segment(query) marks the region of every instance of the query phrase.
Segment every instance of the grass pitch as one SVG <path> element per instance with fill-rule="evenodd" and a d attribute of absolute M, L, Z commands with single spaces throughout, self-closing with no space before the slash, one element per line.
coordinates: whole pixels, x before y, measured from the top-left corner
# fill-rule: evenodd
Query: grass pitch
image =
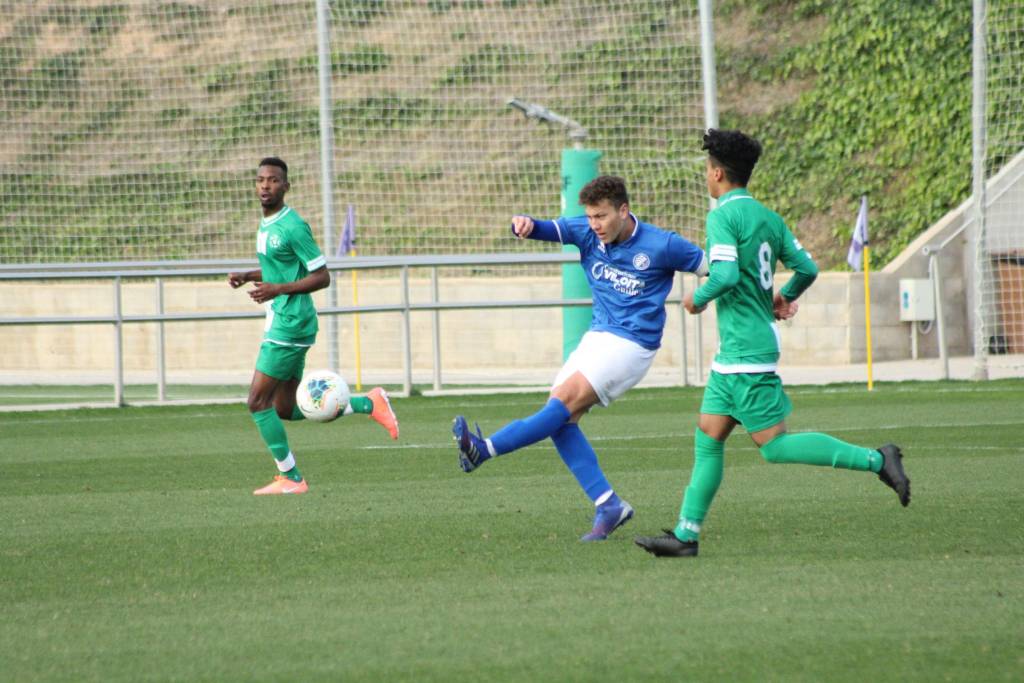
<path fill-rule="evenodd" d="M 363 416 L 289 426 L 290 441 L 312 491 L 301 497 L 257 498 L 250 493 L 276 472 L 243 405 L 0 414 L 3 540 L 0 552 L 0 679 L 16 681 L 607 680 L 1020 680 L 1024 675 L 1024 381 L 985 383 L 881 384 L 870 395 L 860 387 L 792 388 L 791 430 L 817 430 L 868 446 L 893 441 L 903 446 L 914 499 L 907 510 L 873 474 L 765 464 L 744 433 L 735 433 L 726 446 L 726 473 L 695 559 L 656 560 L 632 545 L 632 536 L 673 524 L 692 461 L 692 433 L 701 392 L 692 389 L 635 391 L 583 421 L 609 478 L 638 511 L 634 520 L 605 543 L 581 544 L 576 539 L 589 528 L 592 510 L 548 442 L 505 457 L 468 476 L 459 471 L 448 429 L 452 415 L 462 411 L 489 431 L 540 406 L 542 395 L 396 400 L 403 436 L 396 445 Z"/>

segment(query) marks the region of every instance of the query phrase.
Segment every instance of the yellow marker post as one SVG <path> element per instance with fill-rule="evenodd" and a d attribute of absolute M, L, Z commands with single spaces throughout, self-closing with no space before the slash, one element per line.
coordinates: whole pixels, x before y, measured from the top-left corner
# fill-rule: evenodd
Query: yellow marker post
<path fill-rule="evenodd" d="M 865 242 L 863 249 L 863 264 L 865 303 L 865 321 L 866 343 L 867 377 L 867 385 L 868 391 L 873 391 L 872 351 L 871 332 L 870 301 L 870 295 L 869 272 L 870 268 L 869 247 Z"/>

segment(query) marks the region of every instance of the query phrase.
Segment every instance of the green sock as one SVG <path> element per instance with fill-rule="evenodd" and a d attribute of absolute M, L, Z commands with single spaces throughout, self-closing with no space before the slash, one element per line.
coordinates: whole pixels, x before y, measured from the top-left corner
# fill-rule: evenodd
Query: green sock
<path fill-rule="evenodd" d="M 353 413 L 371 414 L 373 410 L 373 405 L 372 400 L 364 396 L 360 397 L 354 396 L 350 398 L 349 404 L 344 411 L 344 416 Z"/>
<path fill-rule="evenodd" d="M 760 448 L 760 452 L 768 462 L 789 464 L 794 463 L 807 464 L 862 471 L 879 472 L 882 466 L 883 457 L 879 451 L 847 443 L 822 433 L 809 433 L 791 434 L 785 433 L 779 435 Z"/>
<path fill-rule="evenodd" d="M 289 448 L 283 423 L 273 407 L 263 411 L 252 413 L 252 417 L 256 424 L 260 434 L 275 460 L 279 470 L 285 476 L 294 481 L 302 481 L 302 476 L 295 464 L 295 459 Z"/>
<path fill-rule="evenodd" d="M 294 406 L 290 419 L 290 421 L 298 421 L 306 419 L 304 415 L 298 407 L 299 406 Z"/>
<path fill-rule="evenodd" d="M 724 442 L 715 440 L 697 428 L 695 435 L 694 462 L 689 485 L 685 490 L 678 523 L 674 530 L 676 537 L 682 541 L 697 541 L 700 529 L 723 477 Z"/>

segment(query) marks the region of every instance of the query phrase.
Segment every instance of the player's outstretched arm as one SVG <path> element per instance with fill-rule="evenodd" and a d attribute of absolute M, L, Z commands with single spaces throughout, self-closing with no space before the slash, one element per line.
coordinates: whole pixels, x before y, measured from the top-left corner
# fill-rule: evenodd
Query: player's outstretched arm
<path fill-rule="evenodd" d="M 513 234 L 518 238 L 525 239 L 529 237 L 534 228 L 534 221 L 530 216 L 517 215 L 512 217 L 511 225 Z"/>
<path fill-rule="evenodd" d="M 525 215 L 517 215 L 512 217 L 511 224 L 511 230 L 516 237 L 522 239 L 528 238 L 537 240 L 557 242 L 562 242 L 562 237 L 556 221 L 535 219 Z"/>

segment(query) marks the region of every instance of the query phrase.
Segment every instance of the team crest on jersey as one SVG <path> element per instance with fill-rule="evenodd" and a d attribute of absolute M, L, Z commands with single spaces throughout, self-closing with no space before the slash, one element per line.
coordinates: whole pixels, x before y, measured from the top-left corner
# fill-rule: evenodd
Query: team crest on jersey
<path fill-rule="evenodd" d="M 279 235 L 275 234 L 271 234 L 269 238 L 269 243 L 272 249 L 278 249 L 281 245 L 281 239 Z"/>
<path fill-rule="evenodd" d="M 648 269 L 651 262 L 650 257 L 646 254 L 641 252 L 635 255 L 632 260 L 633 266 L 638 270 L 642 271 Z"/>

